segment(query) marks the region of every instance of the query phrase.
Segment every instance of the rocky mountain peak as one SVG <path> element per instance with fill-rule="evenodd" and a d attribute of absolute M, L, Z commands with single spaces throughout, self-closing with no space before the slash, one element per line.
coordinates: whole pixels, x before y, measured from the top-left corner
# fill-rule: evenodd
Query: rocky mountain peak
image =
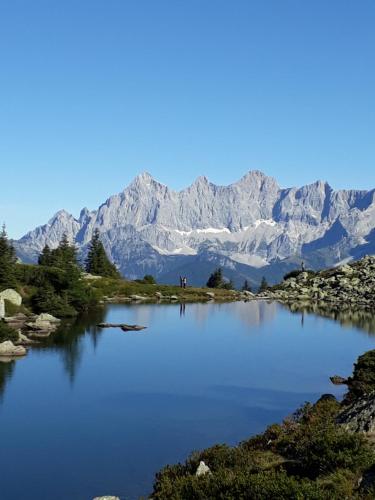
<path fill-rule="evenodd" d="M 275 179 L 258 170 L 248 171 L 239 181 L 227 186 L 219 186 L 211 182 L 204 176 L 198 177 L 191 186 L 177 192 L 158 182 L 147 172 L 138 175 L 126 189 L 110 198 L 95 211 L 83 209 L 78 220 L 64 210 L 59 211 L 48 223 L 30 232 L 15 244 L 19 256 L 28 261 L 33 261 L 45 243 L 55 247 L 64 233 L 84 252 L 95 228 L 99 229 L 107 250 L 123 273 L 130 278 L 149 273 L 161 278 L 180 265 L 210 266 L 213 254 L 217 263 L 225 261 L 232 270 L 241 267 L 242 277 L 260 267 L 276 269 L 288 269 L 287 260 L 303 260 L 312 268 L 331 266 L 345 259 L 358 258 L 375 250 L 375 210 L 374 191 L 334 191 L 324 180 L 297 188 L 280 188 Z M 197 285 L 203 274 L 194 271 L 197 276 Z M 210 249 L 210 261 L 207 255 L 206 248 Z"/>

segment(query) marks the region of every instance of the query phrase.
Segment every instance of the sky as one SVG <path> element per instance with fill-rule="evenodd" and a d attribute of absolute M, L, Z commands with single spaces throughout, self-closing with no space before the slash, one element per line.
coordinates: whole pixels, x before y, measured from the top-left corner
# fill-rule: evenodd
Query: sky
<path fill-rule="evenodd" d="M 224 185 L 236 181 L 249 170 L 258 169 L 276 178 L 282 187 L 303 185 L 319 179 L 327 180 L 334 188 L 375 188 L 375 2 L 371 0 L 35 0 L 0 0 L 0 221 L 6 221 L 9 235 L 16 238 L 38 225 L 46 223 L 57 210 L 64 208 L 77 217 L 82 206 L 95 209 L 111 195 L 121 191 L 139 172 L 148 171 L 158 180 L 174 189 L 185 188 L 202 174 L 214 183 Z"/>

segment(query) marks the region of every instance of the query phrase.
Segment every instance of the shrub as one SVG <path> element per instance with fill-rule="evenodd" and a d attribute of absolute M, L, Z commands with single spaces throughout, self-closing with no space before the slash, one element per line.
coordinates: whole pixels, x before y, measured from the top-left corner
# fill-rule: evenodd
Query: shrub
<path fill-rule="evenodd" d="M 355 497 L 359 475 L 375 461 L 373 452 L 362 436 L 349 433 L 335 423 L 340 406 L 333 396 L 325 395 L 314 405 L 306 404 L 290 418 L 280 425 L 272 425 L 263 434 L 254 437 L 233 448 L 223 445 L 218 445 L 192 455 L 185 463 L 166 467 L 157 474 L 152 495 L 153 499 L 184 499 L 188 500 L 205 499 L 244 499 L 291 499 L 330 500 Z M 211 473 L 198 478 L 194 474 L 201 459 L 210 467 Z"/>
<path fill-rule="evenodd" d="M 9 340 L 13 342 L 18 340 L 18 332 L 12 328 L 7 325 L 3 320 L 0 320 L 0 343 Z"/>
<path fill-rule="evenodd" d="M 349 403 L 353 401 L 357 398 L 375 391 L 375 350 L 370 350 L 359 357 L 354 367 L 353 375 L 348 380 L 348 386 L 349 390 L 345 397 L 345 402 Z"/>

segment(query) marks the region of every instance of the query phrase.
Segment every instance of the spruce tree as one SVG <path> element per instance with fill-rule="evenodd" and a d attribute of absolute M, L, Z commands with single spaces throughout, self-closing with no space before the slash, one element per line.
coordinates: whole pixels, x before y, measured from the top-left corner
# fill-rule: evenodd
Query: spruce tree
<path fill-rule="evenodd" d="M 263 291 L 267 290 L 268 286 L 269 286 L 265 277 L 263 276 L 259 289 L 259 292 L 263 292 Z"/>
<path fill-rule="evenodd" d="M 14 248 L 8 239 L 6 231 L 5 225 L 3 225 L 0 235 L 0 290 L 8 288 L 13 288 L 17 285 L 16 272 L 16 257 Z"/>
<path fill-rule="evenodd" d="M 98 229 L 95 229 L 93 234 L 85 264 L 86 271 L 91 274 L 106 277 L 119 278 L 120 275 L 115 266 L 108 258 L 103 245 L 100 239 L 100 234 Z"/>
<path fill-rule="evenodd" d="M 51 266 L 52 264 L 52 258 L 51 251 L 50 247 L 46 244 L 43 249 L 42 253 L 39 255 L 38 260 L 38 264 L 40 265 L 47 266 Z"/>
<path fill-rule="evenodd" d="M 222 269 L 219 267 L 211 274 L 207 282 L 206 286 L 210 288 L 219 288 L 223 286 L 223 280 Z"/>
<path fill-rule="evenodd" d="M 246 278 L 242 287 L 242 291 L 247 291 L 252 292 L 252 290 L 250 284 Z"/>

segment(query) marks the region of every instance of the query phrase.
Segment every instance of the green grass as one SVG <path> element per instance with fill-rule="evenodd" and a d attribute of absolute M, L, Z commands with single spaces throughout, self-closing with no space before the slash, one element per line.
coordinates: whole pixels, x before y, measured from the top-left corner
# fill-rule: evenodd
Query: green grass
<path fill-rule="evenodd" d="M 172 285 L 150 284 L 145 284 L 134 281 L 128 281 L 123 279 L 101 278 L 87 281 L 96 293 L 99 299 L 107 298 L 120 301 L 134 295 L 146 296 L 149 301 L 157 301 L 156 292 L 160 292 L 163 296 L 168 297 L 173 295 L 177 296 L 179 300 L 189 302 L 208 301 L 207 292 L 214 292 L 216 301 L 230 301 L 236 299 L 236 293 L 222 289 L 214 289 L 189 287 L 185 289 Z"/>

